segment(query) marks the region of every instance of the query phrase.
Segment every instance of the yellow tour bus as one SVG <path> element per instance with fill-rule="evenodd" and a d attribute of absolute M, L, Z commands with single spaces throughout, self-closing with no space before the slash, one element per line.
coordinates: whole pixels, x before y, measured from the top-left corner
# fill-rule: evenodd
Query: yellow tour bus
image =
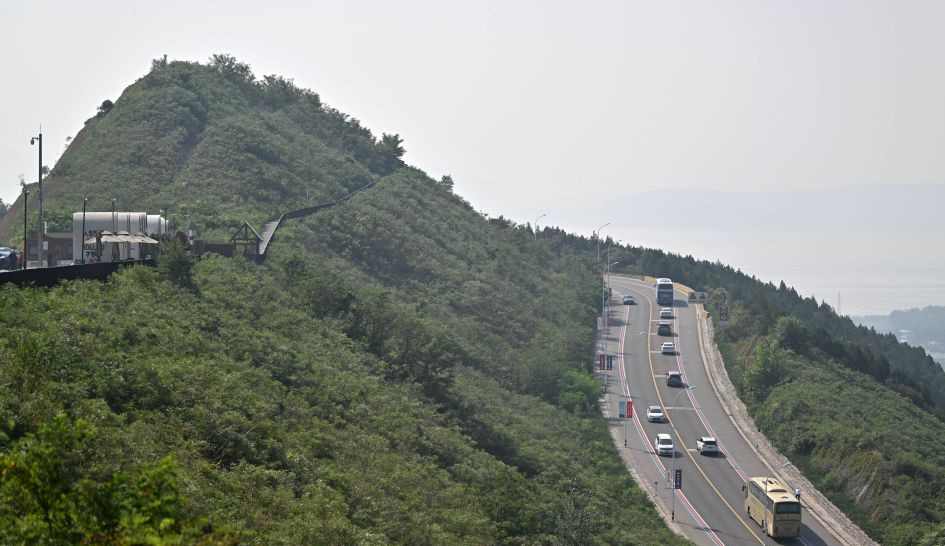
<path fill-rule="evenodd" d="M 801 513 L 800 501 L 790 492 L 780 480 L 770 477 L 753 477 L 748 479 L 743 489 L 745 493 L 745 508 L 750 518 L 763 527 L 767 535 L 778 538 L 785 537 L 796 537 L 800 535 Z"/>

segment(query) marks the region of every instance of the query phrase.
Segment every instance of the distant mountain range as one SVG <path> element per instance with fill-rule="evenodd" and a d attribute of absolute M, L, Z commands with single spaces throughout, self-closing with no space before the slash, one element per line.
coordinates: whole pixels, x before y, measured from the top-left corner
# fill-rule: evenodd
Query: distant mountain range
<path fill-rule="evenodd" d="M 857 230 L 945 230 L 945 215 L 941 212 L 945 199 L 945 184 L 872 184 L 813 190 L 758 192 L 730 192 L 703 190 L 681 190 L 649 191 L 610 200 L 594 208 L 604 210 L 604 216 L 621 218 L 621 224 L 630 227 L 651 227 L 665 225 L 670 215 L 675 229 L 762 230 L 794 230 L 801 229 L 824 230 L 846 229 Z"/>

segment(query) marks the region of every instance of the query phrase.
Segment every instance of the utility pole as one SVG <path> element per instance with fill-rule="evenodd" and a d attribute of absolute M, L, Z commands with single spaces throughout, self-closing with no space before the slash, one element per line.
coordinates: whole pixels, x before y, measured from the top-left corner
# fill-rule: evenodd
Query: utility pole
<path fill-rule="evenodd" d="M 40 125 L 40 131 L 37 137 L 31 137 L 30 144 L 33 145 L 38 141 L 38 154 L 39 160 L 38 164 L 39 206 L 39 216 L 38 220 L 39 228 L 38 232 L 39 258 L 39 267 L 43 267 L 43 249 L 45 237 L 43 203 L 44 203 L 42 183 L 43 174 L 42 151 L 42 134 Z"/>
<path fill-rule="evenodd" d="M 538 233 L 538 220 L 539 220 L 547 215 L 546 214 L 542 214 L 536 218 L 535 221 L 534 225 L 535 233 L 535 238 L 537 241 Z"/>
<path fill-rule="evenodd" d="M 23 223 L 24 223 L 23 246 L 23 269 L 28 268 L 28 255 L 27 234 L 28 226 L 27 222 L 28 214 L 28 209 L 27 205 L 29 193 L 24 183 L 23 189 L 24 193 L 24 218 Z"/>
<path fill-rule="evenodd" d="M 82 232 L 80 244 L 82 254 L 81 263 L 84 264 L 86 263 L 85 239 L 86 237 L 86 210 L 87 206 L 88 198 L 83 198 Z"/>

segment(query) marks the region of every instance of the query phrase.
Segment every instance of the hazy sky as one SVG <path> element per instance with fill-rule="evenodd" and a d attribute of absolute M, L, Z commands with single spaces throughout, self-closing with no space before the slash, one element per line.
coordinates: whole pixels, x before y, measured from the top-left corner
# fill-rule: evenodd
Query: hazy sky
<path fill-rule="evenodd" d="M 205 62 L 212 53 L 230 53 L 251 66 L 257 76 L 277 73 L 319 93 L 326 103 L 359 119 L 376 134 L 396 131 L 405 139 L 406 160 L 435 177 L 450 173 L 458 191 L 479 210 L 525 222 L 547 213 L 541 224 L 556 224 L 555 209 L 659 188 L 768 189 L 809 188 L 879 182 L 890 183 L 945 182 L 945 2 L 937 1 L 594 1 L 421 1 L 268 2 L 118 1 L 65 2 L 4 0 L 0 5 L 0 104 L 4 110 L 0 140 L 0 198 L 9 203 L 19 194 L 18 174 L 35 181 L 38 157 L 28 141 L 43 125 L 45 162 L 51 165 L 103 99 L 115 99 L 159 57 Z M 593 218 L 565 228 L 588 234 L 599 223 Z"/>

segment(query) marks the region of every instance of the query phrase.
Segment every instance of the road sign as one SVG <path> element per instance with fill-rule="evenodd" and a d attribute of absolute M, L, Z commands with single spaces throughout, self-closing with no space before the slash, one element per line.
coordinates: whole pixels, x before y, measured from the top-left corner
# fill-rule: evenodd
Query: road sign
<path fill-rule="evenodd" d="M 606 365 L 606 369 L 608 370 L 612 370 L 613 368 L 613 355 L 607 355 Z"/>
<path fill-rule="evenodd" d="M 682 470 L 680 469 L 676 469 L 675 471 L 674 482 L 674 489 L 681 489 L 682 487 Z"/>
<path fill-rule="evenodd" d="M 604 369 L 605 371 L 605 356 L 602 352 L 599 356 L 599 370 L 603 371 Z"/>
<path fill-rule="evenodd" d="M 730 316 L 729 315 L 729 310 L 726 304 L 719 307 L 719 319 L 721 322 L 725 322 L 729 321 Z"/>
<path fill-rule="evenodd" d="M 687 301 L 691 304 L 701 303 L 702 304 L 706 304 L 708 300 L 707 293 L 705 292 L 691 292 Z"/>
<path fill-rule="evenodd" d="M 627 403 L 627 418 L 632 418 L 633 416 L 633 405 L 632 400 L 628 400 Z"/>
<path fill-rule="evenodd" d="M 620 401 L 619 402 L 619 418 L 626 418 L 627 416 L 626 412 L 627 410 L 627 402 L 626 400 L 622 400 Z"/>

